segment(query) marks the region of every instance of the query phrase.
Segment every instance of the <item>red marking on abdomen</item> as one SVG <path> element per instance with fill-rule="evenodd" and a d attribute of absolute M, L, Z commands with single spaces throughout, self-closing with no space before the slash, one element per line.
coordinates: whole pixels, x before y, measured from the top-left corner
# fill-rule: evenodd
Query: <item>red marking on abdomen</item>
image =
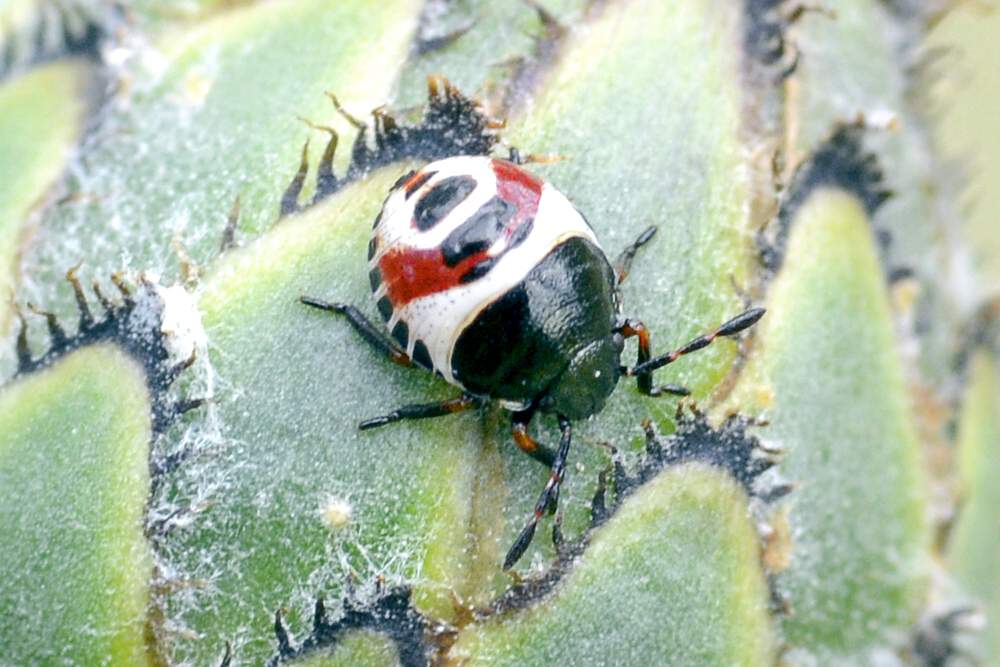
<path fill-rule="evenodd" d="M 466 258 L 453 267 L 446 266 L 441 250 L 437 248 L 429 249 L 404 248 L 389 251 L 379 261 L 379 266 L 388 297 L 394 308 L 399 308 L 418 298 L 450 289 L 461 284 L 460 278 L 474 266 L 488 257 L 485 251 Z"/>
<path fill-rule="evenodd" d="M 524 220 L 535 216 L 543 187 L 543 182 L 532 174 L 510 162 L 494 159 L 491 164 L 493 170 L 496 177 L 497 195 L 501 198 L 515 205 L 518 212 L 513 222 L 518 223 Z M 516 229 L 517 223 L 510 226 Z"/>
<path fill-rule="evenodd" d="M 461 277 L 475 266 L 489 257 L 487 252 L 483 251 L 470 255 L 451 268 L 446 265 L 442 251 L 438 248 L 428 249 L 402 248 L 388 251 L 379 261 L 379 266 L 389 299 L 394 308 L 399 308 L 418 298 L 450 289 L 461 284 Z M 501 160 L 491 160 L 491 166 L 496 178 L 497 196 L 516 206 L 516 213 L 504 230 L 504 235 L 509 239 L 521 225 L 536 215 L 544 183 L 532 174 L 509 162 Z"/>

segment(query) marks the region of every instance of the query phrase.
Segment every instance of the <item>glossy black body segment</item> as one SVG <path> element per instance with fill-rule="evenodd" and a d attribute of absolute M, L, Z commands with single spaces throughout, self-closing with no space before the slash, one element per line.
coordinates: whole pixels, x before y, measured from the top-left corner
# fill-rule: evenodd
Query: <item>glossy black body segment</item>
<path fill-rule="evenodd" d="M 539 403 L 542 410 L 561 413 L 572 419 L 589 416 L 600 409 L 618 381 L 620 349 L 613 334 L 616 316 L 613 300 L 614 273 L 602 251 L 584 237 L 572 237 L 559 245 L 517 285 L 484 309 L 457 339 L 452 356 L 452 373 L 472 393 L 529 404 L 541 399 L 573 370 L 573 362 L 582 354 L 595 360 L 582 371 L 592 371 L 586 381 L 586 396 L 579 396 L 569 405 Z"/>

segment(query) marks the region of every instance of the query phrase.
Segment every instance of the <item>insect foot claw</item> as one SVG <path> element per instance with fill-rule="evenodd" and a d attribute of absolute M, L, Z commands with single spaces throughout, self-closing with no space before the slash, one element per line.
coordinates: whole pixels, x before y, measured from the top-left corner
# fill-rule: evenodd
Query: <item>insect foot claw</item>
<path fill-rule="evenodd" d="M 650 395 L 654 397 L 660 396 L 667 394 L 678 396 L 689 396 L 691 393 L 690 389 L 681 385 L 671 384 L 659 386 L 651 390 Z"/>
<path fill-rule="evenodd" d="M 537 520 L 533 520 L 524 527 L 516 540 L 509 550 L 505 558 L 502 568 L 506 572 L 522 557 L 533 538 L 537 525 Z"/>
<path fill-rule="evenodd" d="M 722 336 L 732 336 L 750 327 L 763 317 L 766 311 L 763 307 L 755 307 L 744 312 L 720 326 L 717 331 L 717 335 Z"/>
<path fill-rule="evenodd" d="M 306 295 L 301 295 L 299 300 L 303 304 L 322 310 L 340 313 L 344 312 L 348 308 L 347 304 L 330 302 L 317 298 Z"/>
<path fill-rule="evenodd" d="M 359 430 L 367 430 L 385 425 L 394 421 L 393 415 L 384 415 L 371 418 L 361 421 L 358 426 Z"/>

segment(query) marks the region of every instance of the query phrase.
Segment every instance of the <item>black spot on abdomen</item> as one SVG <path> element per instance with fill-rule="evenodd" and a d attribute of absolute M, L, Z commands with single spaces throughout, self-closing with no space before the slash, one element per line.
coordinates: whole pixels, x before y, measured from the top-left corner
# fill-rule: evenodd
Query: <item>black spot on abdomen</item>
<path fill-rule="evenodd" d="M 453 176 L 442 180 L 436 184 L 417 201 L 414 210 L 415 225 L 419 231 L 426 231 L 433 228 L 456 207 L 469 196 L 476 187 L 476 180 L 469 176 Z"/>
<path fill-rule="evenodd" d="M 516 212 L 516 206 L 495 196 L 484 204 L 481 208 L 447 236 L 441 246 L 445 264 L 453 268 L 463 260 L 487 249 L 503 234 Z"/>

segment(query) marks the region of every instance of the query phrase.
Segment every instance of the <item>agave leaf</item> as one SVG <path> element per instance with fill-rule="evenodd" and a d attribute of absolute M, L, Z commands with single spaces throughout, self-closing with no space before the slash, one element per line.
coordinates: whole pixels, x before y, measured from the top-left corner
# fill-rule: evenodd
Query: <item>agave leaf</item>
<path fill-rule="evenodd" d="M 709 664 L 773 665 L 774 637 L 767 602 L 766 585 L 759 566 L 758 536 L 746 512 L 746 496 L 736 483 L 716 470 L 693 464 L 665 472 L 624 503 L 618 514 L 594 534 L 591 544 L 554 594 L 526 609 L 473 624 L 461 634 L 450 655 L 468 665 L 600 665 L 617 664 L 680 665 Z M 711 599 L 725 599 L 725 605 L 704 604 Z"/>
<path fill-rule="evenodd" d="M 414 583 L 420 605 L 447 618 L 451 614 L 449 591 L 472 596 L 479 583 L 470 579 L 468 525 L 478 509 L 473 498 L 481 461 L 495 455 L 479 449 L 479 429 L 473 414 L 415 424 L 400 424 L 372 434 L 357 432 L 358 420 L 397 408 L 399 401 L 424 402 L 454 395 L 455 391 L 420 371 L 406 372 L 363 346 L 345 321 L 305 307 L 297 301 L 300 294 L 363 302 L 367 289 L 366 249 L 371 224 L 389 187 L 406 166 L 376 172 L 302 215 L 288 219 L 254 244 L 230 254 L 208 277 L 199 304 L 214 346 L 214 366 L 222 383 L 235 389 L 219 397 L 218 408 L 228 446 L 219 456 L 180 472 L 199 478 L 230 480 L 203 521 L 172 538 L 167 548 L 173 561 L 192 577 L 212 579 L 211 603 L 180 600 L 170 613 L 206 635 L 205 650 L 215 651 L 226 640 L 235 640 L 241 657 L 266 657 L 270 652 L 270 610 L 286 606 L 291 627 L 301 627 L 317 595 L 336 596 L 352 571 L 363 582 L 378 574 Z M 333 502 L 350 509 L 342 524 L 331 520 L 325 509 Z M 234 564 L 219 570 L 217 563 Z"/>
<path fill-rule="evenodd" d="M 917 18 L 905 20 L 887 3 L 870 0 L 849 0 L 824 9 L 818 7 L 804 13 L 788 30 L 798 52 L 797 65 L 785 84 L 787 136 L 786 163 L 793 169 L 822 143 L 838 125 L 857 122 L 867 127 L 865 146 L 880 158 L 885 188 L 893 195 L 872 215 L 885 271 L 893 282 L 894 311 L 904 330 L 921 340 L 914 355 L 929 386 L 940 386 L 951 373 L 948 361 L 963 306 L 968 297 L 957 292 L 962 268 L 955 260 L 953 247 L 941 240 L 950 236 L 951 215 L 941 213 L 953 205 L 947 192 L 929 186 L 945 167 L 935 158 L 932 138 L 927 126 L 925 77 L 917 64 L 901 68 L 900 61 L 917 63 L 925 55 L 921 52 L 924 26 Z"/>
<path fill-rule="evenodd" d="M 302 143 L 312 132 L 297 116 L 318 122 L 335 115 L 323 92 L 330 89 L 364 109 L 383 103 L 415 27 L 419 3 L 414 0 L 394 0 L 376 5 L 358 0 L 334 3 L 311 0 L 295 3 L 264 3 L 234 8 L 192 26 L 185 24 L 153 34 L 151 44 L 136 46 L 121 78 L 121 90 L 88 143 L 74 189 L 87 197 L 72 197 L 48 211 L 23 263 L 41 285 L 56 283 L 61 272 L 81 259 L 75 240 L 82 235 L 103 240 L 88 252 L 84 270 L 100 276 L 121 269 L 123 253 L 131 265 L 169 277 L 179 275 L 178 242 L 196 262 L 204 264 L 217 253 L 227 213 L 239 196 L 241 203 L 240 233 L 261 231 L 274 223 L 283 191 L 295 170 Z M 35 301 L 55 304 L 58 294 L 31 295 Z"/>
<path fill-rule="evenodd" d="M 797 489 L 789 498 L 792 545 L 791 565 L 778 578 L 779 590 L 787 594 L 795 612 L 782 623 L 785 638 L 793 649 L 788 656 L 789 663 L 866 664 L 892 631 L 902 632 L 913 622 L 923 598 L 927 575 L 925 553 L 929 543 L 922 458 L 908 405 L 884 281 L 867 216 L 857 197 L 835 189 L 822 187 L 811 194 L 794 217 L 783 266 L 768 290 L 768 313 L 755 337 L 755 350 L 734 394 L 741 399 L 762 406 L 771 423 L 761 436 L 788 451 L 779 470 Z"/>
<path fill-rule="evenodd" d="M 642 319 L 652 333 L 654 354 L 667 352 L 739 312 L 744 306 L 737 291 L 746 287 L 753 255 L 749 224 L 749 165 L 745 157 L 740 111 L 741 19 L 710 1 L 678 3 L 638 2 L 609 4 L 559 45 L 559 56 L 540 77 L 529 101 L 513 113 L 507 139 L 523 153 L 565 158 L 533 168 L 566 193 L 588 219 L 609 256 L 613 258 L 648 227 L 655 224 L 659 232 L 637 258 L 623 292 L 625 315 Z M 585 503 L 592 495 L 597 471 L 606 464 L 607 452 L 594 444 L 608 443 L 620 448 L 638 444 L 640 421 L 651 416 L 666 431 L 672 428 L 676 398 L 646 398 L 624 379 L 602 413 L 580 427 L 570 465 L 582 467 L 569 475 L 565 487 L 566 527 L 571 534 L 586 525 Z M 696 400 L 704 400 L 732 366 L 737 347 L 726 340 L 657 373 L 657 383 L 677 383 L 690 388 Z M 513 451 L 505 460 L 514 503 L 508 510 L 507 541 L 513 540 L 546 474 Z M 553 554 L 541 540 L 529 553 Z M 543 438 L 555 443 L 559 437 L 549 425 Z M 629 346 L 623 361 L 634 364 L 634 348 Z"/>
<path fill-rule="evenodd" d="M 456 2 L 439 28 L 473 22 L 465 34 L 433 51 L 419 51 L 433 2 L 245 3 L 236 8 L 195 1 L 198 24 L 165 22 L 157 2 L 147 3 L 149 48 L 136 47 L 71 186 L 74 196 L 49 210 L 24 261 L 35 299 L 50 304 L 55 277 L 77 261 L 81 240 L 101 239 L 87 263 L 96 272 L 131 265 L 176 276 L 175 238 L 203 265 L 213 262 L 232 201 L 242 199 L 237 248 L 212 264 L 197 289 L 198 309 L 209 337 L 214 404 L 188 427 L 167 434 L 173 447 L 193 444 L 192 454 L 150 501 L 151 508 L 199 506 L 193 522 L 154 536 L 158 558 L 183 584 L 154 599 L 166 616 L 153 634 L 170 662 L 211 663 L 231 641 L 239 661 L 259 662 L 274 653 L 274 610 L 302 637 L 317 596 L 337 598 L 352 572 L 361 583 L 378 576 L 413 587 L 413 605 L 430 619 L 454 624 L 459 638 L 449 657 L 496 663 L 612 661 L 626 654 L 639 664 L 773 664 L 774 642 L 747 499 L 733 482 L 698 466 L 659 473 L 602 527 L 554 592 L 524 609 L 467 624 L 466 606 L 483 606 L 510 584 L 498 566 L 548 473 L 512 448 L 506 414 L 495 409 L 358 433 L 357 420 L 409 403 L 453 397 L 457 391 L 425 373 L 396 368 L 363 345 L 344 320 L 297 304 L 302 293 L 356 304 L 373 319 L 364 258 L 370 224 L 393 181 L 413 164 L 394 163 L 270 229 L 308 130 L 295 116 L 323 123 L 334 116 L 321 92 L 331 89 L 353 111 L 381 104 L 394 86 L 401 103 L 414 103 L 426 72 L 443 72 L 510 112 L 508 140 L 524 153 L 559 155 L 564 160 L 530 166 L 566 192 L 587 216 L 611 257 L 652 223 L 660 233 L 637 259 L 624 294 L 627 314 L 644 319 L 659 353 L 741 311 L 753 284 L 761 161 L 746 118 L 758 91 L 746 89 L 746 18 L 721 1 L 544 2 L 558 24 L 527 3 Z M 794 213 L 783 265 L 768 290 L 768 315 L 756 331 L 747 368 L 727 407 L 768 411 L 773 425 L 760 433 L 789 449 L 781 473 L 799 487 L 790 505 L 794 559 L 778 581 L 797 613 L 782 622 L 791 663 L 865 664 L 908 628 L 925 593 L 925 485 L 873 229 L 903 234 L 886 259 L 932 272 L 940 257 L 937 200 L 921 185 L 934 178 L 932 163 L 917 158 L 927 138 L 910 130 L 907 92 L 887 6 L 861 0 L 844 4 L 836 19 L 808 11 L 796 28 L 804 58 L 786 86 L 790 167 L 812 153 L 837 122 L 889 108 L 904 117 L 903 132 L 869 136 L 902 196 L 870 217 L 849 194 L 820 188 Z M 623 382 L 605 411 L 577 428 L 561 504 L 570 538 L 584 532 L 598 472 L 608 466 L 610 443 L 631 463 L 646 416 L 670 432 L 676 400 L 644 398 Z M 734 343 L 723 342 L 658 373 L 658 381 L 687 384 L 699 403 L 710 405 L 730 387 L 724 380 L 738 357 Z M 393 664 L 399 655 L 383 636 L 359 632 L 307 664 Z M 531 576 L 550 568 L 554 550 L 542 532 L 520 566 Z M 943 327 L 924 351 L 937 377 L 946 372 Z M 955 321 L 931 279 L 922 313 Z M 26 383 L 44 380 L 56 367 L 0 394 L 0 409 Z M 542 440 L 554 441 L 552 425 L 542 418 L 532 426 Z M 43 433 L 17 445 L 50 452 Z M 350 142 L 349 124 L 337 116 L 331 123 Z M 342 173 L 350 152 L 341 148 L 336 161 Z M 493 59 L 521 61 L 488 69 Z M 21 482 L 50 474 L 29 470 Z M 148 568 L 148 550 L 134 564 Z"/>
<path fill-rule="evenodd" d="M 932 109 L 937 111 L 934 125 L 942 153 L 951 161 L 942 185 L 960 196 L 964 231 L 979 280 L 988 292 L 995 293 L 1000 282 L 1000 236 L 996 232 L 996 213 L 1000 208 L 1000 162 L 995 158 L 1000 152 L 1000 130 L 995 109 L 1000 98 L 1000 85 L 995 74 L 1000 68 L 1000 56 L 995 41 L 1000 25 L 1000 14 L 994 7 L 959 4 L 933 31 L 928 40 L 928 49 L 935 54 L 947 53 L 948 57 L 937 63 L 931 63 L 928 79 Z"/>
<path fill-rule="evenodd" d="M 527 2 L 492 2 L 488 0 L 463 0 L 452 3 L 428 3 L 424 11 L 414 50 L 400 77 L 395 102 L 402 106 L 422 103 L 424 95 L 423 80 L 430 75 L 444 74 L 461 89 L 482 98 L 498 98 L 499 105 L 510 101 L 510 82 L 527 69 L 537 65 L 555 45 L 559 34 L 582 20 L 588 0 L 553 0 L 533 6 Z"/>
<path fill-rule="evenodd" d="M 34 208 L 42 203 L 51 186 L 64 169 L 73 146 L 81 134 L 84 110 L 81 94 L 89 70 L 81 62 L 65 62 L 51 64 L 31 71 L 3 84 L 0 88 L 0 134 L 3 138 L 3 149 L 0 153 L 0 334 L 7 332 L 10 321 L 9 295 L 14 291 L 17 275 L 16 264 L 19 248 L 27 234 L 25 227 Z"/>
<path fill-rule="evenodd" d="M 399 664 L 398 652 L 393 644 L 384 637 L 374 633 L 361 631 L 350 635 L 337 645 L 336 649 L 327 654 L 320 654 L 299 660 L 292 663 L 297 667 L 392 667 Z"/>
<path fill-rule="evenodd" d="M 0 587 L 0 640 L 11 664 L 37 664 L 67 661 L 84 664 L 153 664 L 146 647 L 147 615 L 154 561 L 142 529 L 149 487 L 148 454 L 151 431 L 149 399 L 143 369 L 115 348 L 102 346 L 76 352 L 47 369 L 15 381 L 0 394 L 0 559 L 4 564 Z"/>
<path fill-rule="evenodd" d="M 1000 618 L 1000 573 L 997 568 L 996 554 L 1000 552 L 1000 536 L 996 531 L 1000 498 L 995 481 L 1000 473 L 998 467 L 1000 443 L 1000 381 L 995 360 L 988 352 L 981 351 L 972 358 L 969 383 L 964 397 L 959 420 L 959 471 L 964 501 L 948 552 L 948 557 L 967 592 L 980 600 L 988 620 Z M 995 623 L 989 622 L 986 631 L 980 639 L 980 654 L 989 665 L 1000 660 L 1000 632 Z"/>

